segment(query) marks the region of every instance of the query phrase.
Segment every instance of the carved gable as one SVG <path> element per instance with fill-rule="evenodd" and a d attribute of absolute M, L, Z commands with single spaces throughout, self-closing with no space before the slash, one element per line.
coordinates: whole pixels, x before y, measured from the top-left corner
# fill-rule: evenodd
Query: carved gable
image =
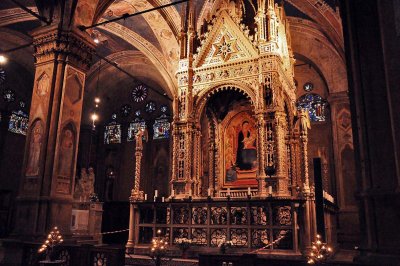
<path fill-rule="evenodd" d="M 241 28 L 230 16 L 224 9 L 219 15 L 211 31 L 208 33 L 207 38 L 201 47 L 194 63 L 195 68 L 207 65 L 217 65 L 253 58 L 258 56 L 258 52 L 251 42 L 249 36 Z"/>

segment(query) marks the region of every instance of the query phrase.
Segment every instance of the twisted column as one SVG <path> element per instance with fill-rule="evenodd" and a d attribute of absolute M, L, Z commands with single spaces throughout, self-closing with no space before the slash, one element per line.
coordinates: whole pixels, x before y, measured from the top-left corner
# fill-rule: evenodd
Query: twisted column
<path fill-rule="evenodd" d="M 135 153 L 135 174 L 134 187 L 131 192 L 131 195 L 130 200 L 133 201 L 142 200 L 144 199 L 144 195 L 143 191 L 139 191 L 140 187 L 141 167 L 141 161 L 143 153 L 143 136 L 147 141 L 147 130 L 142 130 L 141 128 L 137 133 L 135 137 L 136 142 Z"/>

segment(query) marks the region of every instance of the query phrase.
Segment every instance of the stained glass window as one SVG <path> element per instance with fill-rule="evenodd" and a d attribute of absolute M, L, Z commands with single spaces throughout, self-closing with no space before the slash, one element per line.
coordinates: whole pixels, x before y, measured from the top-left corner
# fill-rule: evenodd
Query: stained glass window
<path fill-rule="evenodd" d="M 131 111 L 131 106 L 128 104 L 126 104 L 121 107 L 121 112 L 122 116 L 126 117 L 130 115 Z"/>
<path fill-rule="evenodd" d="M 135 136 L 139 129 L 146 129 L 146 122 L 138 117 L 132 123 L 131 122 L 128 130 L 128 134 L 127 141 L 131 141 L 135 140 Z"/>
<path fill-rule="evenodd" d="M 22 111 L 20 110 L 18 111 L 13 111 L 10 117 L 8 130 L 11 132 L 18 134 L 25 135 L 27 134 L 28 124 L 28 115 Z"/>
<path fill-rule="evenodd" d="M 132 97 L 135 102 L 141 102 L 145 100 L 148 94 L 148 90 L 144 85 L 140 85 L 134 88 L 133 87 L 132 93 Z"/>
<path fill-rule="evenodd" d="M 326 118 L 325 109 L 327 105 L 327 101 L 320 96 L 320 95 L 312 93 L 308 93 L 301 96 L 298 100 L 296 105 L 298 109 L 308 109 L 310 117 L 310 120 L 314 122 L 321 122 L 326 120 Z"/>
<path fill-rule="evenodd" d="M 104 143 L 107 144 L 116 144 L 121 143 L 121 126 L 120 124 L 116 122 L 117 115 L 114 112 L 112 115 L 112 122 L 110 122 L 106 127 L 105 125 L 104 139 Z"/>
<path fill-rule="evenodd" d="M 13 90 L 9 89 L 5 89 L 3 92 L 3 97 L 4 101 L 10 103 L 8 102 L 13 102 L 15 99 L 15 94 Z"/>
<path fill-rule="evenodd" d="M 0 68 L 0 85 L 3 84 L 6 78 L 6 74 L 4 69 Z"/>
<path fill-rule="evenodd" d="M 314 89 L 314 85 L 310 82 L 308 82 L 304 84 L 303 88 L 306 92 L 310 92 Z"/>
<path fill-rule="evenodd" d="M 166 105 L 161 105 L 160 109 L 162 113 L 166 113 L 168 110 L 168 106 Z"/>
<path fill-rule="evenodd" d="M 168 117 L 164 114 L 163 114 L 158 118 L 156 119 L 154 124 L 153 125 L 153 130 L 154 132 L 153 139 L 164 139 L 169 138 L 170 130 L 170 122 L 168 121 Z"/>
<path fill-rule="evenodd" d="M 153 113 L 156 109 L 156 103 L 152 101 L 150 101 L 146 104 L 145 109 L 147 113 Z"/>

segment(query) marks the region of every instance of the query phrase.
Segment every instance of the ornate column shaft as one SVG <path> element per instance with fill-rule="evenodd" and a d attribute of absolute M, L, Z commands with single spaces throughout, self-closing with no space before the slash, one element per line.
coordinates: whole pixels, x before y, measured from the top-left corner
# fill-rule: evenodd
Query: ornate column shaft
<path fill-rule="evenodd" d="M 299 136 L 295 133 L 294 132 L 294 136 L 290 138 L 290 146 L 292 159 L 291 157 L 292 178 L 292 195 L 296 195 L 295 190 L 298 186 L 300 189 L 301 185 L 301 175 L 300 166 L 301 168 L 300 161 L 300 157 L 299 140 L 298 142 Z"/>
<path fill-rule="evenodd" d="M 265 158 L 266 148 L 265 149 L 266 141 L 265 133 L 266 127 L 265 129 L 266 123 L 264 117 L 265 116 L 264 111 L 257 114 L 258 137 L 258 141 L 257 145 L 258 153 L 257 151 L 258 157 L 258 173 L 257 177 L 258 181 L 258 196 L 263 197 L 267 196 L 267 192 L 265 182 L 266 175 L 265 172 L 266 162 Z"/>
<path fill-rule="evenodd" d="M 196 196 L 201 196 L 201 190 L 202 186 L 201 173 L 201 135 L 200 128 L 198 125 L 194 133 L 194 163 L 193 161 L 194 167 L 194 181 L 195 181 L 194 185 L 195 189 L 194 194 Z"/>
<path fill-rule="evenodd" d="M 79 32 L 62 30 L 55 26 L 41 27 L 32 33 L 35 50 L 35 75 L 30 114 L 30 120 L 27 138 L 18 200 L 16 228 L 17 233 L 23 235 L 42 235 L 51 227 L 57 225 L 67 236 L 70 229 L 72 206 L 72 199 L 81 120 L 85 75 L 88 70 L 94 48 L 94 44 Z"/>
<path fill-rule="evenodd" d="M 288 176 L 287 167 L 289 167 L 287 164 L 287 160 L 286 137 L 286 133 L 285 131 L 287 127 L 286 116 L 284 112 L 280 111 L 276 111 L 275 116 L 275 121 L 276 154 L 276 165 L 277 187 L 277 192 L 278 196 L 289 196 L 288 183 Z"/>

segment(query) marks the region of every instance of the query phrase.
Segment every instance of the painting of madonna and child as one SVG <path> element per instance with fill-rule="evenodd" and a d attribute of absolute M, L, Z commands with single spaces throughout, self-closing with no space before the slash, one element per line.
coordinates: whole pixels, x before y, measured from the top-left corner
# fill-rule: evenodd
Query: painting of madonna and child
<path fill-rule="evenodd" d="M 234 116 L 228 121 L 224 131 L 224 147 L 225 171 L 224 186 L 236 188 L 245 187 L 257 187 L 256 173 L 258 167 L 257 162 L 257 149 L 256 145 L 257 141 L 257 130 L 255 126 L 255 122 L 247 112 L 240 112 Z"/>

